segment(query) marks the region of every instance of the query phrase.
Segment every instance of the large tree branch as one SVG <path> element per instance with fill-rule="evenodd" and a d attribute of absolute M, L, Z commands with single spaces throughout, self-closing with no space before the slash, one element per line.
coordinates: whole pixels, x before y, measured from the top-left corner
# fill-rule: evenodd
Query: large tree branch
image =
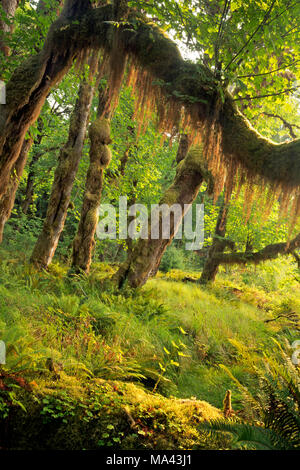
<path fill-rule="evenodd" d="M 246 252 L 242 253 L 238 252 L 230 253 L 214 254 L 213 257 L 214 261 L 220 264 L 236 264 L 257 263 L 268 260 L 276 258 L 280 255 L 287 255 L 293 253 L 296 249 L 300 247 L 300 234 L 298 234 L 292 241 L 288 242 L 272 244 L 268 245 L 261 250 L 256 252 Z"/>

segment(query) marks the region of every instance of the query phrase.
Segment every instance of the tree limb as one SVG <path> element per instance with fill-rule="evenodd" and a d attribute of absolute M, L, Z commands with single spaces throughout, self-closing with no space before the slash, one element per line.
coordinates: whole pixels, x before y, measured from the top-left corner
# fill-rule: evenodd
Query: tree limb
<path fill-rule="evenodd" d="M 280 115 L 266 112 L 263 112 L 259 114 L 254 118 L 254 117 L 251 119 L 255 119 L 262 115 L 276 119 L 282 120 L 281 121 L 282 123 L 285 128 L 288 129 L 289 134 L 292 139 L 296 139 L 298 137 L 297 136 L 294 131 L 294 128 L 300 129 L 300 126 L 296 124 L 289 123 L 286 119 L 281 116 Z"/>
<path fill-rule="evenodd" d="M 0 106 L 0 170 L 1 180 L 0 195 L 5 192 L 11 170 L 18 156 L 25 135 L 30 125 L 34 123 L 49 92 L 65 75 L 80 52 L 89 48 L 104 48 L 111 51 L 111 36 L 114 18 L 112 5 L 88 10 L 87 13 L 73 20 L 62 16 L 51 27 L 42 52 L 29 59 L 16 70 L 7 86 L 7 105 Z M 160 91 L 173 101 L 178 101 L 190 111 L 195 122 L 195 109 L 200 122 L 208 119 L 211 107 L 215 103 L 218 93 L 212 72 L 206 67 L 184 61 L 176 45 L 156 26 L 135 14 L 133 18 L 134 25 L 130 24 L 117 28 L 121 38 L 125 53 L 130 55 L 155 78 L 165 83 Z M 292 187 L 298 187 L 300 183 L 300 140 L 277 145 L 259 135 L 251 126 L 244 116 L 237 109 L 230 94 L 225 91 L 225 100 L 220 109 L 220 122 L 222 130 L 222 151 L 236 159 L 243 167 L 275 184 L 285 183 Z"/>

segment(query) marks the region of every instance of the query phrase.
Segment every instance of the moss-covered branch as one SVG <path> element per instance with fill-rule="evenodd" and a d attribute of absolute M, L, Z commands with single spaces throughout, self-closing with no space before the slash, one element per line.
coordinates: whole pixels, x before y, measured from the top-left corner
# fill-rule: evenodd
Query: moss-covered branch
<path fill-rule="evenodd" d="M 276 144 L 258 134 L 244 116 L 240 113 L 228 94 L 224 105 L 221 120 L 223 150 L 226 154 L 231 155 L 245 168 L 254 175 L 258 175 L 273 183 L 283 184 L 289 187 L 297 187 L 300 183 L 300 139 L 288 143 Z"/>

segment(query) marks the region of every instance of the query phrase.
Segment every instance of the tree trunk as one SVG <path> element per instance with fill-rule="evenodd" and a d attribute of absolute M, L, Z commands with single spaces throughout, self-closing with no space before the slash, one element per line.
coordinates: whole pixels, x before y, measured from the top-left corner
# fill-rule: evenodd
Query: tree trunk
<path fill-rule="evenodd" d="M 81 157 L 83 147 L 90 114 L 90 109 L 94 92 L 94 88 L 92 84 L 84 82 L 80 85 L 79 95 L 70 119 L 70 123 L 68 141 L 60 153 L 49 200 L 47 212 L 43 227 L 35 246 L 30 261 L 40 269 L 48 267 L 52 260 L 64 225 L 71 197 L 71 193 Z"/>
<path fill-rule="evenodd" d="M 32 158 L 32 159 L 29 165 L 29 171 L 26 185 L 25 196 L 23 201 L 21 205 L 22 209 L 22 211 L 25 215 L 29 213 L 29 208 L 33 202 L 34 188 L 34 180 L 35 176 L 34 167 L 37 162 L 38 161 L 42 154 L 40 153 L 36 153 Z"/>
<path fill-rule="evenodd" d="M 31 161 L 29 165 L 29 170 L 27 179 L 24 199 L 21 204 L 22 210 L 24 214 L 28 214 L 30 206 L 33 202 L 34 191 L 35 185 L 35 166 L 38 161 L 43 154 L 50 152 L 55 151 L 60 149 L 60 146 L 54 146 L 48 148 L 43 151 L 34 153 Z M 53 166 L 50 166 L 43 176 L 40 182 L 47 180 L 49 174 L 52 170 Z M 43 139 L 39 139 L 40 141 Z"/>
<path fill-rule="evenodd" d="M 108 167 L 111 159 L 111 153 L 108 144 L 111 143 L 110 134 L 110 120 L 102 117 L 102 112 L 106 105 L 106 100 L 104 96 L 100 94 L 99 100 L 98 117 L 91 125 L 89 130 L 90 146 L 90 152 L 89 154 L 90 162 L 86 180 L 85 190 L 81 212 L 81 216 L 78 228 L 73 244 L 72 261 L 72 271 L 89 273 L 95 243 L 94 238 L 98 221 L 98 209 L 101 199 L 104 169 Z"/>
<path fill-rule="evenodd" d="M 215 233 L 212 244 L 208 252 L 208 255 L 205 262 L 201 276 L 200 281 L 201 284 L 205 284 L 210 281 L 214 281 L 216 276 L 218 272 L 219 264 L 213 256 L 217 253 L 223 253 L 224 250 L 228 243 L 224 238 L 226 233 L 226 227 L 228 212 L 228 205 L 222 203 L 220 208 L 216 225 Z"/>
<path fill-rule="evenodd" d="M 298 253 L 294 252 L 292 253 L 295 260 L 297 264 L 299 271 L 300 269 L 300 255 L 299 257 Z"/>
<path fill-rule="evenodd" d="M 151 275 L 155 275 L 159 267 L 163 255 L 167 247 L 172 241 L 177 232 L 182 219 L 179 220 L 174 217 L 174 213 L 170 213 L 170 237 L 166 239 L 162 237 L 162 222 L 161 213 L 158 222 L 158 227 L 159 238 L 155 239 L 151 238 L 151 216 L 148 222 L 148 238 L 138 240 L 127 260 L 120 268 L 114 277 L 120 289 L 127 280 L 131 287 L 139 287 L 145 284 L 147 280 Z M 197 196 L 200 187 L 204 178 L 205 171 L 202 166 L 202 150 L 199 146 L 190 150 L 186 156 L 178 163 L 175 179 L 173 183 L 161 199 L 160 204 L 166 204 L 170 207 L 174 204 L 180 204 L 182 211 L 182 218 L 184 214 L 185 205 L 191 205 Z M 179 152 L 183 149 L 179 148 Z"/>
<path fill-rule="evenodd" d="M 6 193 L 0 201 L 0 244 L 3 238 L 3 233 L 5 224 L 10 217 L 12 209 L 14 205 L 16 192 L 18 188 L 21 177 L 27 160 L 27 156 L 30 149 L 32 145 L 33 139 L 29 138 L 25 139 L 18 159 L 15 165 L 12 177 Z"/>
<path fill-rule="evenodd" d="M 25 132 L 19 142 L 20 146 L 22 141 L 22 145 L 21 150 L 16 159 L 9 178 L 5 185 L 6 188 L 3 197 L 3 201 L 0 197 L 0 243 L 2 242 L 4 226 L 9 217 L 10 217 L 11 211 L 14 205 L 16 192 L 26 163 L 28 154 L 33 142 L 32 139 L 24 140 Z M 9 17 L 13 17 L 15 13 L 16 9 L 20 2 L 14 0 L 12 1 L 2 0 L 2 4 Z M 49 13 L 48 8 L 42 0 L 40 0 L 37 6 L 37 11 L 46 15 Z M 38 125 L 39 131 L 43 125 L 41 119 Z M 41 136 L 36 140 L 38 145 L 41 141 Z M 57 6 L 61 5 L 62 1 L 58 0 L 57 2 Z M 11 27 L 9 32 L 13 32 L 13 27 Z M 5 55 L 9 55 L 9 52 Z M 2 27 L 1 22 L 0 27 Z M 0 47 L 1 49 L 1 42 Z"/>

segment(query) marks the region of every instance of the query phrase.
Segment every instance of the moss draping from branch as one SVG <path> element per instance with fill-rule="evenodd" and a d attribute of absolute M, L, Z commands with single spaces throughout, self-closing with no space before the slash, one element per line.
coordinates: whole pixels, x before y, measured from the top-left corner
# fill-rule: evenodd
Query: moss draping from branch
<path fill-rule="evenodd" d="M 226 94 L 225 103 L 221 100 L 212 74 L 206 67 L 184 61 L 181 56 L 177 47 L 157 26 L 146 21 L 135 13 L 129 15 L 128 24 L 115 29 L 113 25 L 114 16 L 112 4 L 89 10 L 74 21 L 62 16 L 51 27 L 43 50 L 39 55 L 32 58 L 16 71 L 8 87 L 8 105 L 4 112 L 0 122 L 0 149 L 1 153 L 0 170 L 8 175 L 17 157 L 26 131 L 37 117 L 46 95 L 53 86 L 58 83 L 80 51 L 91 48 L 103 48 L 108 51 L 112 50 L 114 31 L 118 34 L 125 54 L 129 55 L 141 68 L 146 70 L 152 80 L 158 81 L 159 95 L 164 97 L 163 106 L 158 107 L 158 112 L 164 112 L 165 103 L 170 103 L 170 107 L 176 110 L 174 117 L 183 107 L 195 130 L 203 133 L 203 124 L 212 123 L 211 117 L 215 112 L 216 131 L 211 140 L 219 140 L 218 145 L 206 152 L 207 159 L 213 159 L 216 152 L 222 156 L 217 165 L 209 167 L 215 177 L 221 174 L 216 188 L 220 191 L 222 184 L 227 183 L 232 190 L 234 177 L 238 170 L 268 182 L 274 191 L 280 187 L 283 192 L 291 194 L 298 190 L 300 182 L 300 163 L 299 140 L 286 144 L 277 145 L 263 138 L 249 126 L 247 121 L 236 109 L 230 95 Z M 299 196 L 293 193 L 295 207 L 299 206 Z M 19 84 L 21 75 L 27 77 L 23 85 Z M 12 143 L 11 135 L 15 135 Z M 183 122 L 187 122 L 186 116 Z"/>

